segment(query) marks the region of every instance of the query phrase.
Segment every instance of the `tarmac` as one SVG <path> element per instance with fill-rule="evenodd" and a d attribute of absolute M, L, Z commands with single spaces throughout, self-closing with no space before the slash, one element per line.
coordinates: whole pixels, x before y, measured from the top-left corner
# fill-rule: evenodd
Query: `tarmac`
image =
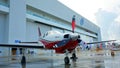
<path fill-rule="evenodd" d="M 20 63 L 20 60 L 16 60 L 16 62 L 11 62 L 8 64 L 0 64 L 0 68 L 120 68 L 120 51 L 115 51 L 115 53 L 114 51 L 115 55 L 111 56 L 111 51 L 107 50 L 103 50 L 105 51 L 98 51 L 100 52 L 92 51 L 85 51 L 79 52 L 77 53 L 78 59 L 76 62 L 70 61 L 70 64 L 66 65 L 64 64 L 64 60 L 63 60 L 65 56 L 64 55 L 60 55 L 44 56 L 37 56 L 38 58 L 33 59 L 29 59 L 27 62 L 26 66 L 22 67 Z M 72 54 L 68 55 L 71 56 L 71 55 Z"/>

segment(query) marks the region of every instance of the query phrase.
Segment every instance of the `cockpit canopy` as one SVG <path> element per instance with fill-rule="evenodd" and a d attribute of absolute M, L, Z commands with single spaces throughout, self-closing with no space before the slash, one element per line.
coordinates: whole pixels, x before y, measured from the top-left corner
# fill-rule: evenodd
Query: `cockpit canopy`
<path fill-rule="evenodd" d="M 59 35 L 62 34 L 58 31 L 50 31 L 46 32 L 43 36 L 44 37 L 46 37 L 46 36 L 55 34 Z"/>

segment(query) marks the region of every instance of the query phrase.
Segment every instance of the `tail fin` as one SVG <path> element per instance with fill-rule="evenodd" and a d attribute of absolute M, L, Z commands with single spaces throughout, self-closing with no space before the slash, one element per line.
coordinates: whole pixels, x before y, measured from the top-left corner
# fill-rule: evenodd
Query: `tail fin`
<path fill-rule="evenodd" d="M 41 33 L 40 28 L 39 26 L 38 29 L 39 37 L 41 37 Z"/>

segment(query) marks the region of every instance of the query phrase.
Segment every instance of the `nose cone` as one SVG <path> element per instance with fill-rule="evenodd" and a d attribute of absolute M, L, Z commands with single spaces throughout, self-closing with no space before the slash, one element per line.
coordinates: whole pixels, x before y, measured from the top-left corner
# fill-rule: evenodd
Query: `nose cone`
<path fill-rule="evenodd" d="M 76 34 L 72 34 L 74 35 L 71 35 L 72 40 L 76 40 L 80 39 L 80 35 Z"/>

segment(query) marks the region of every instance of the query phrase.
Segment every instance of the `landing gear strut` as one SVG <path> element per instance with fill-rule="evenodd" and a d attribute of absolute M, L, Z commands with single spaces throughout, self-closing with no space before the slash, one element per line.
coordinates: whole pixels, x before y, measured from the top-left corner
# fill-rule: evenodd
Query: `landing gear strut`
<path fill-rule="evenodd" d="M 22 50 L 23 53 L 21 61 L 21 64 L 22 68 L 26 68 L 26 60 L 25 53 L 25 49 Z"/>
<path fill-rule="evenodd" d="M 79 58 L 77 58 L 75 53 L 73 53 L 71 59 L 73 60 L 71 61 L 77 62 L 75 61 Z"/>
<path fill-rule="evenodd" d="M 69 53 L 67 49 L 65 52 L 66 58 L 65 56 L 64 61 L 66 65 L 70 63 L 70 58 L 69 60 L 68 53 Z"/>
<path fill-rule="evenodd" d="M 73 60 L 71 61 L 77 62 L 75 61 L 79 58 L 75 56 L 77 55 L 76 54 L 74 49 L 71 59 Z"/>
<path fill-rule="evenodd" d="M 67 49 L 65 52 L 66 57 L 64 59 L 65 64 L 69 64 L 70 62 L 70 60 L 71 58 L 73 62 L 77 62 L 75 61 L 79 58 L 77 57 L 76 56 L 75 50 L 73 51 L 72 58 L 71 56 L 69 60 L 68 53 L 69 53 Z"/>

